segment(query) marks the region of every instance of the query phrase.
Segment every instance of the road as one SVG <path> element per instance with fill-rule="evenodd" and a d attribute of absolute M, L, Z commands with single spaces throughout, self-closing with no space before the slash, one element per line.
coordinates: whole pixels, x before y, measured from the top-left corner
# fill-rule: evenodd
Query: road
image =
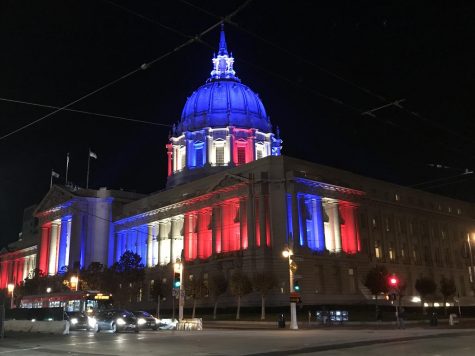
<path fill-rule="evenodd" d="M 143 331 L 139 334 L 129 333 L 112 334 L 104 332 L 98 333 L 76 331 L 65 336 L 22 334 L 11 335 L 0 342 L 0 355 L 26 355 L 31 356 L 44 355 L 132 355 L 136 356 L 141 355 L 264 355 L 272 356 L 289 355 L 405 355 L 451 355 L 475 355 L 475 329 L 439 329 L 413 328 L 402 330 L 393 330 L 332 328 L 293 331 L 284 330 L 210 330 L 187 332 L 165 331 Z"/>

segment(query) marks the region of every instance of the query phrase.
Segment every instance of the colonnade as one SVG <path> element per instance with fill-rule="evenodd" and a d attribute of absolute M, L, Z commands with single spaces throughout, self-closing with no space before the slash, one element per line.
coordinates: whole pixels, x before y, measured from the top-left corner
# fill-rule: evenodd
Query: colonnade
<path fill-rule="evenodd" d="M 7 288 L 7 285 L 11 283 L 17 284 L 25 279 L 30 277 L 30 273 L 36 268 L 36 252 L 30 255 L 24 256 L 18 256 L 14 253 L 10 254 L 2 255 L 2 261 L 0 261 L 0 289 Z"/>
<path fill-rule="evenodd" d="M 62 270 L 62 268 L 69 265 L 69 256 L 71 236 L 71 224 L 72 220 L 71 216 L 66 216 L 59 219 L 43 224 L 41 228 L 40 254 L 39 269 L 42 271 L 50 275 L 54 275 Z"/>
<path fill-rule="evenodd" d="M 352 254 L 360 251 L 360 245 L 357 221 L 355 214 L 356 208 L 354 204 L 344 201 L 328 198 L 323 198 L 316 195 L 299 193 L 292 195 L 289 194 L 287 199 L 288 207 L 287 211 L 288 217 L 289 233 L 293 232 L 293 225 L 295 222 L 298 226 L 298 241 L 300 246 L 305 246 L 315 251 L 322 251 L 326 250 L 332 253 L 343 252 Z M 299 215 L 297 219 L 292 216 L 296 214 Z"/>

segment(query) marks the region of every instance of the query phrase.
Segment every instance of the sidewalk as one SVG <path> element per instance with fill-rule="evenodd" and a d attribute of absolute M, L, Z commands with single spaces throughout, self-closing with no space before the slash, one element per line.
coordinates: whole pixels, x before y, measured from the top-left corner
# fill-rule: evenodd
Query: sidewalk
<path fill-rule="evenodd" d="M 224 321 L 218 320 L 207 320 L 202 322 L 205 329 L 211 328 L 224 329 L 278 329 L 277 320 L 273 321 L 244 321 L 228 320 Z M 394 321 L 350 321 L 342 323 L 335 323 L 327 325 L 324 325 L 320 322 L 313 321 L 309 323 L 306 321 L 299 321 L 298 325 L 300 329 L 326 328 L 349 327 L 359 328 L 363 327 L 370 328 L 386 328 L 391 329 L 397 327 L 395 319 Z M 413 327 L 442 328 L 462 329 L 475 327 L 475 318 L 462 318 L 459 323 L 449 327 L 448 319 L 438 319 L 438 327 L 430 326 L 429 320 L 413 320 L 405 321 L 405 325 L 409 328 Z M 286 322 L 286 329 L 289 329 L 289 319 Z"/>

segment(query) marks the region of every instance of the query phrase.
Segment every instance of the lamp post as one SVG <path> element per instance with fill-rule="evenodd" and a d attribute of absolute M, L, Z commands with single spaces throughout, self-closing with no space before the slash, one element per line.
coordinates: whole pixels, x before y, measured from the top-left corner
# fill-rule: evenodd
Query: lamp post
<path fill-rule="evenodd" d="M 293 264 L 291 256 L 293 255 L 293 251 L 289 248 L 287 246 L 282 252 L 283 257 L 288 259 L 289 271 L 289 278 L 290 300 L 290 314 L 291 318 L 290 325 L 290 329 L 294 330 L 298 329 L 296 309 L 296 303 L 292 298 L 292 293 L 294 293 L 294 282 L 293 269 L 295 269 L 295 265 Z"/>
<path fill-rule="evenodd" d="M 79 280 L 77 276 L 71 276 L 70 281 L 71 287 L 77 291 L 78 291 L 78 286 Z"/>
<path fill-rule="evenodd" d="M 9 292 L 11 296 L 10 303 L 10 308 L 13 309 L 14 305 L 14 289 L 15 285 L 13 283 L 9 283 L 7 286 L 8 294 Z"/>
<path fill-rule="evenodd" d="M 178 320 L 182 320 L 183 318 L 184 300 L 184 296 L 183 275 L 183 264 L 180 259 L 177 259 L 177 261 L 174 265 L 174 269 L 175 273 L 179 273 L 180 275 L 179 286 L 178 290 L 179 296 L 179 305 Z"/>
<path fill-rule="evenodd" d="M 470 265 L 470 279 L 473 286 L 474 283 L 474 269 L 473 256 L 472 251 L 470 234 L 467 234 L 467 242 L 469 247 Z"/>

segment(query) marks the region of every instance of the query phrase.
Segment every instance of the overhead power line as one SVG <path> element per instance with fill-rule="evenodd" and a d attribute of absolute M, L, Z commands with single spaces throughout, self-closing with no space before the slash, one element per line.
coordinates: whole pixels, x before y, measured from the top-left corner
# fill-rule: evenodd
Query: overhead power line
<path fill-rule="evenodd" d="M 45 115 L 8 133 L 0 137 L 0 141 L 10 136 L 51 117 L 57 113 L 66 109 L 78 103 L 115 84 L 135 74 L 140 71 L 148 69 L 151 66 L 156 63 L 184 48 L 191 44 L 200 40 L 202 36 L 213 30 L 223 22 L 219 21 L 193 37 L 169 51 L 163 54 L 149 62 L 144 63 L 137 68 L 119 77 L 92 91 Z M 231 13 L 226 16 L 225 19 L 230 19 L 247 6 L 252 0 L 247 0 Z"/>
<path fill-rule="evenodd" d="M 66 111 L 83 114 L 102 117 L 115 119 L 134 122 L 153 125 L 159 126 L 170 127 L 172 126 L 168 124 L 158 123 L 150 121 L 134 119 L 121 116 L 99 113 L 81 110 L 71 109 L 67 108 L 62 110 Z M 49 105 L 30 102 L 5 98 L 0 97 L 0 101 L 8 102 L 45 108 L 54 109 L 60 109 L 60 107 Z"/>

